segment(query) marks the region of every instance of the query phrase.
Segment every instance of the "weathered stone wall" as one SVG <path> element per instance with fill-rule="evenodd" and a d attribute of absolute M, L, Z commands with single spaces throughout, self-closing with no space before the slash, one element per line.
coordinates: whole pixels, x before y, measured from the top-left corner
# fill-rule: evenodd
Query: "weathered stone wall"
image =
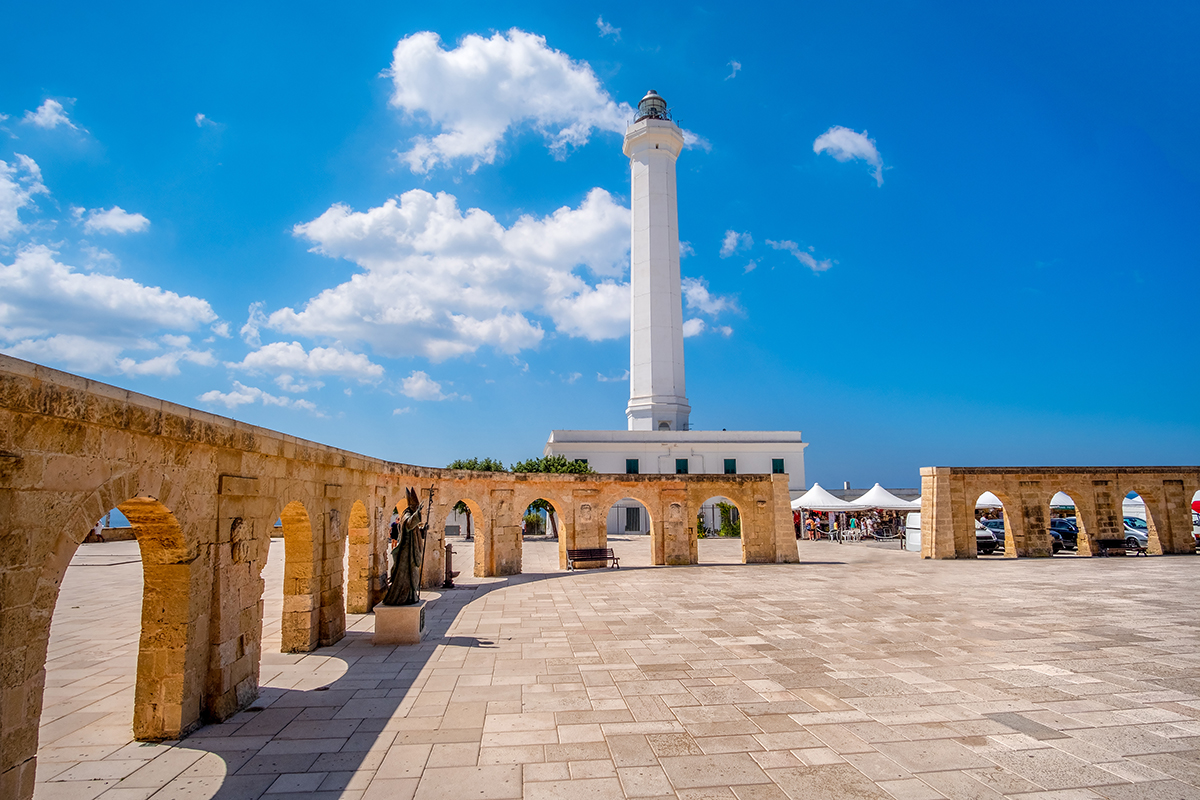
<path fill-rule="evenodd" d="M 1003 504 L 1006 557 L 1042 557 L 1052 555 L 1049 527 L 1051 498 L 1061 490 L 1075 502 L 1079 534 L 1079 555 L 1093 555 L 1097 539 L 1124 539 L 1122 501 L 1129 492 L 1136 491 L 1146 503 L 1149 554 L 1195 554 L 1196 548 L 1192 533 L 1190 501 L 1200 486 L 1200 467 L 1108 467 L 974 468 L 922 467 L 922 555 L 926 558 L 976 558 L 974 523 L 975 504 L 981 494 L 991 490 Z"/>
<path fill-rule="evenodd" d="M 742 512 L 744 561 L 797 562 L 785 476 L 691 476 L 525 475 L 478 473 L 417 467 L 370 458 L 134 393 L 0 355 L 0 798 L 31 798 L 50 624 L 63 574 L 80 543 L 105 513 L 116 506 L 128 517 L 142 553 L 144 580 L 143 614 L 133 732 L 141 740 L 179 738 L 207 720 L 224 719 L 256 698 L 262 642 L 264 566 L 275 519 L 282 519 L 285 553 L 282 649 L 301 653 L 342 638 L 347 610 L 365 614 L 382 596 L 390 515 L 411 485 L 425 504 L 433 491 L 423 584 L 439 586 L 444 574 L 443 521 L 458 500 L 466 501 L 475 519 L 474 572 L 480 576 L 516 574 L 521 571 L 520 517 L 532 499 L 547 498 L 560 514 L 560 563 L 570 547 L 605 547 L 604 521 L 612 502 L 634 496 L 646 505 L 654 524 L 654 564 L 696 563 L 695 514 L 702 502 L 715 495 L 730 497 Z M 342 582 L 348 546 L 349 584 Z"/>

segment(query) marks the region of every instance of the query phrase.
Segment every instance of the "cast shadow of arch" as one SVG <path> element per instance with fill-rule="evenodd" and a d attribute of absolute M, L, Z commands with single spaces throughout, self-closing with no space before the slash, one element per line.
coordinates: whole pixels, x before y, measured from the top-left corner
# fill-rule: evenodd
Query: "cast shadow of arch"
<path fill-rule="evenodd" d="M 314 661 L 312 672 L 317 673 L 340 661 L 342 674 L 330 682 L 310 689 L 261 688 L 258 701 L 224 722 L 202 726 L 184 740 L 168 743 L 173 750 L 199 752 L 196 762 L 163 788 L 164 796 L 208 797 L 217 800 L 232 800 L 267 791 L 284 774 L 298 783 L 291 795 L 317 790 L 340 791 L 359 769 L 375 769 L 393 741 L 418 744 L 457 740 L 475 727 L 482 729 L 482 714 L 476 726 L 464 727 L 451 718 L 449 727 L 444 710 L 436 727 L 411 730 L 394 722 L 407 717 L 428 678 L 427 665 L 445 660 L 449 669 L 470 660 L 471 651 L 482 652 L 500 647 L 495 639 L 448 633 L 464 609 L 494 592 L 516 585 L 571 577 L 571 573 L 527 573 L 447 590 L 429 608 L 426 636 L 421 644 L 406 646 L 374 646 L 371 631 L 351 629 L 338 643 L 301 654 L 270 654 L 270 660 Z M 317 785 L 306 784 L 300 774 L 327 773 Z M 459 649 L 468 651 L 459 658 L 454 656 Z M 204 755 L 216 755 L 222 764 Z"/>

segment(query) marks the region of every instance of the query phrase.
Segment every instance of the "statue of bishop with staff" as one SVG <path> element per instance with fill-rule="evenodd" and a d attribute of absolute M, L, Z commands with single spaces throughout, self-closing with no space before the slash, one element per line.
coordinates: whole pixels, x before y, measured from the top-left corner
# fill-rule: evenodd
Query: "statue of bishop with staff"
<path fill-rule="evenodd" d="M 422 524 L 421 504 L 415 490 L 409 486 L 406 490 L 407 506 L 400 521 L 398 542 L 391 551 L 392 563 L 388 588 L 381 603 L 387 606 L 398 606 L 413 605 L 419 602 L 425 546 L 429 523 Z M 430 489 L 430 504 L 434 492 Z"/>

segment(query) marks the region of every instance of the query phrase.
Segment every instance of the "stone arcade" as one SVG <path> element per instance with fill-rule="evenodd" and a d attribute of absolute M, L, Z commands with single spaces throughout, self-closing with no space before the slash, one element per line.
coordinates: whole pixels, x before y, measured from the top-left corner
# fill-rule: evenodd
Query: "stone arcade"
<path fill-rule="evenodd" d="M 1061 490 L 1074 500 L 1079 524 L 1078 555 L 1093 555 L 1093 543 L 1101 539 L 1123 540 L 1122 499 L 1133 490 L 1146 502 L 1149 554 L 1195 554 L 1190 502 L 1200 487 L 1200 467 L 1022 467 L 1000 468 L 922 467 L 921 551 L 924 558 L 976 558 L 975 503 L 981 494 L 990 490 L 1003 502 L 1006 540 L 1004 553 L 1009 557 L 1051 556 L 1051 541 L 1048 529 L 1051 498 Z"/>
<path fill-rule="evenodd" d="M 521 572 L 521 514 L 533 499 L 549 499 L 560 513 L 559 560 L 564 568 L 567 547 L 604 547 L 606 510 L 619 499 L 633 496 L 645 505 L 654 521 L 648 543 L 654 564 L 696 564 L 695 507 L 713 494 L 730 498 L 741 510 L 744 562 L 798 562 L 785 475 L 720 476 L 540 475 L 454 471 L 391 463 L 280 434 L 0 355 L 0 798 L 32 797 L 50 625 L 62 578 L 79 544 L 105 512 L 116 506 L 129 518 L 143 556 L 144 596 L 134 709 L 134 735 L 141 740 L 177 739 L 206 721 L 223 720 L 257 697 L 262 634 L 263 567 L 274 520 L 282 519 L 285 549 L 282 650 L 303 653 L 343 638 L 346 613 L 367 613 L 378 600 L 385 561 L 388 516 L 408 486 L 437 489 L 424 572 L 430 588 L 442 580 L 444 548 L 438 524 L 461 499 L 475 514 L 474 572 L 478 576 L 509 575 Z M 342 581 L 347 546 L 349 550 L 349 585 Z"/>

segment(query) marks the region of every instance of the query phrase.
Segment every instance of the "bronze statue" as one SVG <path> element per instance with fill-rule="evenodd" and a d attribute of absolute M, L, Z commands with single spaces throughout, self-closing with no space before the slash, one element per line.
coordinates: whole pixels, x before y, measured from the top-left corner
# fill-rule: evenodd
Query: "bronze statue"
<path fill-rule="evenodd" d="M 422 524 L 421 505 L 415 490 L 410 487 L 406 488 L 407 506 L 399 523 L 398 541 L 391 551 L 392 565 L 387 592 L 382 601 L 382 605 L 393 606 L 413 605 L 419 603 L 424 552 L 428 523 Z"/>

